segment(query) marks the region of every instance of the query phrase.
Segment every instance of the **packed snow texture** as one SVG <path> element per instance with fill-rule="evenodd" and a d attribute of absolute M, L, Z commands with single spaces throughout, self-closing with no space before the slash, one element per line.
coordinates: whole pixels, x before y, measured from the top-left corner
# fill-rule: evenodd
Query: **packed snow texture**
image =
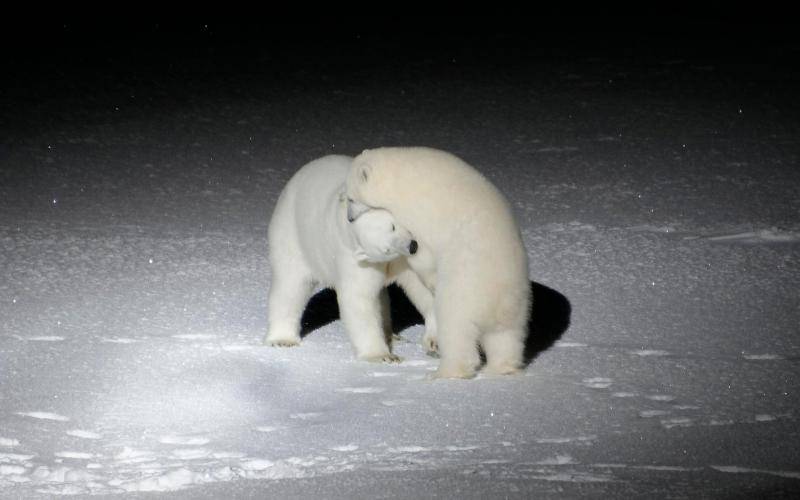
<path fill-rule="evenodd" d="M 0 98 L 0 498 L 152 492 L 210 498 L 230 496 L 422 497 L 677 496 L 799 492 L 800 282 L 800 132 L 793 84 L 749 60 L 675 58 L 668 55 L 558 57 L 530 54 L 491 65 L 493 54 L 433 53 L 402 66 L 340 67 L 322 58 L 282 65 L 252 49 L 232 62 L 196 56 L 175 67 L 122 53 L 94 65 L 51 61 L 19 73 Z M 297 349 L 263 347 L 270 280 L 266 243 L 267 222 L 281 188 L 299 166 L 326 153 L 352 154 L 381 145 L 425 145 L 452 151 L 480 169 L 512 201 L 529 255 L 534 299 L 529 365 L 521 376 L 428 381 L 438 362 L 419 345 L 424 327 L 395 290 L 400 365 L 355 361 L 330 292 L 317 294 L 307 310 L 306 337 Z"/>

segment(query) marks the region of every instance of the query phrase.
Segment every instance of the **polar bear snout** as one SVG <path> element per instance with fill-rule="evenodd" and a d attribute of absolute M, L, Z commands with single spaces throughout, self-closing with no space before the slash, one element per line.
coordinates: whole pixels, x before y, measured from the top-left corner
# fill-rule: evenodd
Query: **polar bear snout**
<path fill-rule="evenodd" d="M 390 212 L 386 210 L 377 208 L 368 208 L 348 224 L 348 229 L 353 235 L 356 246 L 355 253 L 357 259 L 373 263 L 388 262 L 402 256 L 409 256 L 414 254 L 418 251 L 419 245 L 408 230 L 398 224 Z"/>

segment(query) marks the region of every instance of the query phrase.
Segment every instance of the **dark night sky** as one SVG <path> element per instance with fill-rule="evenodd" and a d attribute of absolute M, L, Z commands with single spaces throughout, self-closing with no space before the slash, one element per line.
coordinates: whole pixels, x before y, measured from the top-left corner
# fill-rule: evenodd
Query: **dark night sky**
<path fill-rule="evenodd" d="M 764 62 L 772 75 L 795 75 L 800 46 L 800 39 L 788 13 L 766 9 L 757 12 L 713 2 L 701 8 L 679 4 L 635 10 L 622 8 L 586 10 L 578 4 L 570 11 L 537 7 L 529 12 L 481 13 L 473 12 L 447 17 L 442 10 L 421 17 L 411 8 L 369 16 L 342 11 L 326 17 L 320 14 L 304 17 L 283 13 L 246 13 L 238 18 L 170 21 L 106 16 L 40 20 L 5 18 L 0 52 L 5 65 L 0 87 L 0 128 L 14 128 L 19 106 L 42 98 L 55 99 L 79 86 L 84 90 L 115 81 L 137 81 L 138 86 L 155 85 L 164 80 L 214 78 L 223 75 L 268 75 L 272 78 L 300 72 L 317 73 L 336 79 L 368 78 L 375 72 L 412 71 L 422 63 L 437 77 L 461 78 L 457 72 L 469 67 L 472 71 L 501 67 L 520 67 L 535 59 L 580 60 L 594 56 L 631 56 L 642 61 L 654 58 L 710 59 L 731 62 Z M 458 71 L 449 67 L 457 61 Z"/>

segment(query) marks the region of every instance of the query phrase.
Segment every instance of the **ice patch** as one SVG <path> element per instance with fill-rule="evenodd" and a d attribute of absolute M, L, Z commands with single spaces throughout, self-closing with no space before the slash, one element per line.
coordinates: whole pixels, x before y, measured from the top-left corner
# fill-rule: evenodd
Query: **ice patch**
<path fill-rule="evenodd" d="M 419 453 L 428 452 L 432 450 L 432 449 L 428 447 L 416 446 L 402 446 L 400 447 L 395 447 L 387 449 L 391 453 Z"/>
<path fill-rule="evenodd" d="M 630 352 L 631 354 L 643 357 L 651 357 L 649 356 L 658 357 L 668 356 L 671 354 L 667 351 L 661 350 L 635 350 Z"/>
<path fill-rule="evenodd" d="M 674 396 L 668 395 L 649 395 L 644 397 L 649 400 L 664 402 L 668 402 L 673 401 L 676 399 Z"/>
<path fill-rule="evenodd" d="M 643 411 L 639 411 L 639 416 L 642 418 L 649 418 L 668 415 L 669 413 L 668 411 L 660 410 L 647 410 Z"/>
<path fill-rule="evenodd" d="M 21 463 L 33 459 L 35 455 L 22 454 L 8 453 L 0 453 L 0 463 L 7 463 L 12 462 Z"/>
<path fill-rule="evenodd" d="M 189 436 L 185 436 L 170 435 L 159 438 L 159 442 L 163 444 L 168 444 L 188 446 L 202 446 L 208 444 L 211 440 L 205 437 L 195 436 L 196 437 Z"/>
<path fill-rule="evenodd" d="M 661 425 L 666 428 L 669 429 L 676 427 L 688 427 L 693 425 L 693 420 L 689 418 L 681 417 L 676 418 L 668 419 L 661 420 Z"/>
<path fill-rule="evenodd" d="M 85 439 L 97 440 L 102 438 L 102 435 L 90 431 L 80 430 L 70 430 L 66 432 L 67 435 L 78 438 Z"/>
<path fill-rule="evenodd" d="M 563 472 L 549 475 L 540 475 L 534 476 L 535 479 L 558 482 L 590 483 L 595 482 L 610 482 L 615 481 L 614 477 L 610 475 L 586 473 L 580 472 Z"/>
<path fill-rule="evenodd" d="M 735 422 L 732 420 L 724 420 L 712 419 L 709 423 L 708 425 L 713 426 L 722 426 L 733 425 Z"/>
<path fill-rule="evenodd" d="M 336 392 L 347 393 L 364 394 L 368 394 L 381 393 L 385 391 L 385 388 L 375 387 L 348 387 L 346 388 L 336 389 Z"/>
<path fill-rule="evenodd" d="M 138 343 L 139 340 L 129 338 L 117 337 L 101 337 L 100 341 L 106 343 L 125 344 L 129 344 Z"/>
<path fill-rule="evenodd" d="M 540 438 L 535 440 L 536 443 L 543 444 L 563 444 L 577 442 L 590 442 L 596 440 L 598 436 L 592 435 L 588 436 L 567 437 L 551 438 Z"/>
<path fill-rule="evenodd" d="M 255 428 L 258 432 L 269 433 L 274 432 L 280 429 L 280 427 L 274 426 L 259 426 Z"/>
<path fill-rule="evenodd" d="M 480 447 L 478 446 L 446 446 L 444 449 L 447 451 L 451 451 L 455 452 L 460 451 L 472 451 L 480 449 Z"/>
<path fill-rule="evenodd" d="M 800 233 L 785 231 L 775 228 L 770 228 L 756 231 L 731 234 L 727 234 L 707 237 L 709 241 L 720 243 L 745 244 L 780 243 L 792 243 L 800 241 Z"/>
<path fill-rule="evenodd" d="M 355 451 L 359 449 L 359 446 L 354 444 L 348 444 L 350 445 L 346 445 L 331 447 L 330 449 L 334 451 L 343 452 L 348 452 Z"/>
<path fill-rule="evenodd" d="M 59 467 L 52 469 L 46 466 L 40 466 L 35 469 L 31 475 L 31 478 L 41 482 L 64 483 L 71 483 L 86 482 L 98 479 L 98 477 L 84 470 L 78 469 L 73 469 L 66 467 Z"/>
<path fill-rule="evenodd" d="M 61 336 L 34 336 L 32 337 L 25 337 L 24 339 L 28 341 L 47 342 L 59 342 L 65 340 L 65 338 Z"/>
<path fill-rule="evenodd" d="M 659 471 L 666 472 L 691 472 L 701 470 L 700 468 L 688 467 L 675 466 L 657 465 L 639 465 L 635 466 L 632 466 L 632 468 L 643 470 Z"/>
<path fill-rule="evenodd" d="M 192 448 L 188 449 L 176 449 L 172 451 L 171 455 L 175 458 L 182 460 L 194 460 L 208 457 L 211 453 L 211 451 L 207 449 L 203 448 Z"/>
<path fill-rule="evenodd" d="M 584 343 L 574 342 L 557 341 L 555 344 L 556 347 L 572 348 L 575 347 L 588 347 L 588 345 Z"/>
<path fill-rule="evenodd" d="M 148 450 L 138 450 L 125 446 L 121 452 L 114 456 L 115 460 L 120 463 L 141 463 L 153 461 L 155 460 L 155 453 Z"/>
<path fill-rule="evenodd" d="M 67 451 L 59 452 L 54 453 L 54 456 L 60 458 L 76 459 L 87 460 L 94 458 L 95 456 L 94 454 L 81 452 Z"/>
<path fill-rule="evenodd" d="M 124 482 L 118 485 L 122 489 L 128 492 L 167 491 L 173 491 L 181 489 L 193 484 L 202 483 L 203 476 L 199 473 L 195 473 L 185 468 L 179 468 L 157 476 L 136 481 Z"/>
<path fill-rule="evenodd" d="M 172 338 L 183 340 L 205 340 L 216 339 L 218 335 L 210 334 L 180 334 L 176 335 L 172 335 Z"/>
<path fill-rule="evenodd" d="M 744 359 L 751 360 L 779 360 L 784 359 L 784 357 L 776 354 L 751 354 L 747 355 L 743 355 Z"/>
<path fill-rule="evenodd" d="M 389 377 L 395 377 L 401 375 L 401 373 L 397 372 L 371 372 L 370 376 L 378 378 Z"/>
<path fill-rule="evenodd" d="M 22 475 L 27 473 L 28 471 L 24 466 L 16 465 L 0 465 L 0 474 L 5 476 L 10 475 Z"/>
<path fill-rule="evenodd" d="M 637 396 L 637 394 L 636 393 L 628 392 L 616 392 L 612 394 L 612 397 L 619 398 L 632 398 Z"/>
<path fill-rule="evenodd" d="M 322 416 L 324 414 L 317 412 L 308 412 L 304 413 L 294 413 L 289 415 L 289 419 L 304 420 L 311 420 L 316 419 Z"/>
<path fill-rule="evenodd" d="M 582 385 L 594 389 L 606 389 L 610 387 L 613 383 L 612 379 L 599 377 L 591 378 L 582 380 Z"/>
<path fill-rule="evenodd" d="M 17 412 L 17 415 L 43 420 L 47 420 L 64 422 L 69 421 L 69 418 L 55 413 L 45 412 Z"/>
<path fill-rule="evenodd" d="M 413 401 L 411 400 L 384 400 L 386 401 L 381 401 L 381 404 L 388 407 L 391 407 L 407 405 L 413 403 Z"/>
<path fill-rule="evenodd" d="M 233 344 L 231 345 L 226 345 L 221 348 L 224 350 L 230 352 L 237 352 L 249 350 L 253 349 L 254 347 L 253 345 L 241 344 Z"/>
<path fill-rule="evenodd" d="M 547 231 L 554 232 L 583 231 L 587 231 L 592 232 L 597 231 L 597 227 L 595 225 L 587 224 L 582 223 L 578 221 L 572 221 L 566 224 L 560 223 L 552 223 L 548 224 L 544 227 Z"/>
<path fill-rule="evenodd" d="M 800 479 L 800 472 L 792 471 L 778 471 L 759 469 L 755 469 L 736 466 L 732 466 L 710 465 L 711 468 L 724 473 L 745 473 L 764 474 L 793 479 Z"/>
<path fill-rule="evenodd" d="M 767 414 L 759 414 L 755 416 L 755 421 L 758 422 L 769 422 L 776 421 L 777 417 L 773 415 Z"/>
<path fill-rule="evenodd" d="M 421 366 L 428 366 L 432 364 L 432 361 L 422 360 L 408 360 L 403 363 L 404 366 L 410 366 L 414 367 Z"/>
<path fill-rule="evenodd" d="M 242 468 L 247 471 L 262 471 L 272 467 L 276 464 L 272 461 L 264 459 L 253 459 L 243 462 L 241 465 Z"/>
<path fill-rule="evenodd" d="M 9 438 L 1 437 L 0 438 L 0 447 L 12 447 L 19 446 L 20 444 L 19 440 Z"/>
<path fill-rule="evenodd" d="M 569 455 L 563 454 L 565 455 L 557 455 L 553 458 L 547 459 L 540 461 L 536 462 L 537 465 L 563 465 L 574 464 L 577 462 Z"/>

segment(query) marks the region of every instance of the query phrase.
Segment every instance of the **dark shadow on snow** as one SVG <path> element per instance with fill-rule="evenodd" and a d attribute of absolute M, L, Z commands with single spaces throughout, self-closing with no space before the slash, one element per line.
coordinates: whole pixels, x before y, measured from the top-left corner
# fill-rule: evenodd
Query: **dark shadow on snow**
<path fill-rule="evenodd" d="M 562 337 L 569 327 L 572 309 L 569 300 L 559 292 L 543 285 L 531 281 L 530 284 L 533 303 L 529 321 L 524 356 L 526 364 L 530 364 L 537 356 L 554 345 L 557 340 Z"/>
<path fill-rule="evenodd" d="M 339 319 L 339 312 L 336 293 L 333 289 L 324 289 L 314 295 L 307 305 L 301 320 L 301 337 L 305 337 L 313 331 Z M 393 332 L 398 333 L 411 326 L 423 324 L 423 318 L 400 288 L 396 285 L 390 285 L 388 289 Z"/>
<path fill-rule="evenodd" d="M 546 286 L 531 281 L 530 285 L 533 303 L 524 353 L 525 364 L 529 364 L 541 353 L 550 348 L 567 330 L 570 324 L 571 304 L 564 295 Z M 301 335 L 302 337 L 340 318 L 335 290 L 325 289 L 312 296 L 301 319 Z M 400 288 L 395 285 L 389 285 L 389 292 L 391 307 L 392 331 L 398 333 L 411 326 L 423 324 L 423 318 Z"/>
<path fill-rule="evenodd" d="M 300 335 L 303 337 L 320 328 L 339 319 L 339 313 L 336 292 L 332 289 L 323 289 L 314 295 L 307 304 L 301 319 L 301 330 Z"/>

